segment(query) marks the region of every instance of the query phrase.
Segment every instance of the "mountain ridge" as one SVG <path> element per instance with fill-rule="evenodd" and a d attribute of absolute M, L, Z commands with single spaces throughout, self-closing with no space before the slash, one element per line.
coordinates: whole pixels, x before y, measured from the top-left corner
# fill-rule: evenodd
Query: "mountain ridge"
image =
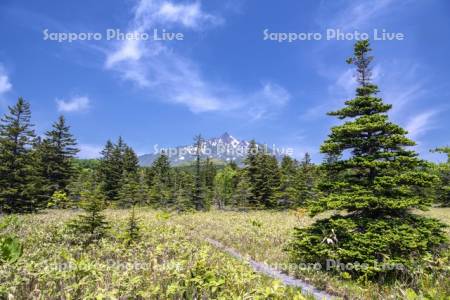
<path fill-rule="evenodd" d="M 238 139 L 226 132 L 217 137 L 213 137 L 208 139 L 204 139 L 203 144 L 201 157 L 205 159 L 208 157 L 213 160 L 227 163 L 233 161 L 239 165 L 242 165 L 247 153 L 250 141 Z M 176 166 L 187 164 L 194 161 L 196 152 L 195 146 L 193 145 L 186 145 L 166 148 L 162 148 L 152 153 L 139 156 L 139 164 L 142 166 L 150 166 L 153 162 L 163 151 L 169 158 L 171 165 Z M 257 143 L 258 147 L 265 148 L 268 153 L 273 154 L 279 159 L 283 156 L 273 152 L 271 148 L 264 144 Z"/>

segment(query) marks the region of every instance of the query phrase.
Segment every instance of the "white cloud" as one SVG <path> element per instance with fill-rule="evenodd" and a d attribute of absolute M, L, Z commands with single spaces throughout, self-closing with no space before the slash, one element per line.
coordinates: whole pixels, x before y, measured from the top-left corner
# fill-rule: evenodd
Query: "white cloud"
<path fill-rule="evenodd" d="M 414 116 L 410 118 L 405 127 L 408 132 L 409 137 L 413 139 L 415 139 L 419 137 L 424 134 L 431 129 L 433 129 L 433 117 L 440 112 L 437 110 L 429 110 Z"/>
<path fill-rule="evenodd" d="M 97 158 L 101 156 L 100 152 L 103 150 L 103 147 L 97 145 L 85 144 L 79 144 L 78 146 L 80 150 L 80 151 L 77 156 L 80 158 L 85 159 Z"/>
<path fill-rule="evenodd" d="M 255 119 L 260 119 L 268 113 L 268 106 L 281 107 L 288 101 L 287 93 L 281 86 L 269 84 L 264 86 L 259 90 L 248 93 L 240 91 L 221 82 L 214 82 L 204 76 L 198 64 L 188 57 L 180 54 L 164 42 L 152 41 L 123 41 L 118 43 L 117 47 L 108 52 L 105 63 L 106 69 L 117 71 L 123 79 L 134 82 L 138 87 L 151 90 L 152 94 L 164 101 L 185 106 L 194 113 L 217 111 L 224 112 L 239 109 L 247 111 Z M 193 30 L 205 30 L 223 23 L 223 18 L 203 12 L 199 1 L 192 3 L 178 4 L 168 1 L 160 1 L 140 0 L 134 9 L 134 16 L 128 31 L 146 32 L 159 27 L 166 28 L 175 27 Z M 257 96 L 261 97 L 259 102 L 253 99 Z"/>
<path fill-rule="evenodd" d="M 9 80 L 9 77 L 5 74 L 0 74 L 0 94 L 6 93 L 7 92 L 11 90 L 12 86 L 12 85 Z"/>
<path fill-rule="evenodd" d="M 277 84 L 270 82 L 266 82 L 261 89 L 248 97 L 251 101 L 250 105 L 249 110 L 250 117 L 253 121 L 272 116 L 277 112 L 277 109 L 284 107 L 288 102 L 290 100 L 291 96 L 288 91 L 281 86 Z"/>
<path fill-rule="evenodd" d="M 336 1 L 331 7 L 327 1 L 327 5 L 322 7 L 323 11 L 320 18 L 318 20 L 319 24 L 326 24 L 325 27 L 332 28 L 338 28 L 344 31 L 359 30 L 365 26 L 371 21 L 375 19 L 393 12 L 394 9 L 402 7 L 410 1 L 406 0 L 377 0 L 355 1 L 350 1 L 346 0 L 344 1 Z M 335 17 L 330 18 L 330 15 Z"/>
<path fill-rule="evenodd" d="M 67 100 L 59 99 L 56 100 L 57 106 L 59 112 L 79 112 L 88 110 L 90 106 L 90 101 L 88 97 L 86 96 L 77 96 Z"/>
<path fill-rule="evenodd" d="M 10 81 L 9 77 L 2 65 L 0 63 L 0 101 L 1 101 L 5 100 L 3 98 L 4 94 L 8 92 L 12 89 L 12 85 Z"/>

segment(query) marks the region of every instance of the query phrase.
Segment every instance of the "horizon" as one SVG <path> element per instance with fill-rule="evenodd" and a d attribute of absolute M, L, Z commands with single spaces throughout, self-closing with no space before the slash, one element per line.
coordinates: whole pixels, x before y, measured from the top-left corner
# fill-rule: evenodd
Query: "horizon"
<path fill-rule="evenodd" d="M 287 2 L 272 6 L 267 3 L 228 1 L 159 1 L 138 0 L 104 4 L 88 2 L 69 3 L 5 1 L 0 4 L 2 47 L 0 51 L 0 114 L 4 115 L 20 95 L 32 105 L 32 119 L 38 134 L 43 134 L 61 113 L 66 117 L 81 149 L 80 158 L 97 158 L 106 141 L 121 136 L 140 155 L 151 153 L 154 146 L 174 147 L 192 144 L 193 135 L 200 133 L 206 138 L 217 137 L 225 131 L 242 141 L 254 139 L 259 143 L 294 149 L 293 157 L 299 159 L 308 151 L 316 163 L 323 160 L 318 148 L 328 135 L 331 126 L 341 123 L 325 113 L 343 106 L 344 101 L 353 97 L 355 88 L 354 70 L 344 62 L 351 55 L 355 39 L 365 33 L 371 41 L 374 57 L 373 82 L 379 86 L 383 100 L 394 105 L 389 114 L 392 121 L 407 129 L 411 138 L 418 143 L 414 148 L 422 158 L 432 161 L 445 161 L 445 155 L 430 153 L 430 149 L 450 144 L 448 110 L 450 64 L 447 58 L 450 42 L 442 37 L 450 34 L 449 3 L 444 1 L 412 2 L 387 0 L 356 3 L 351 1 L 323 2 Z M 129 32 L 149 33 L 146 40 L 128 40 L 119 38 Z M 93 33 L 89 40 L 81 41 L 81 33 Z M 68 41 L 64 33 L 73 33 L 74 40 Z M 411 24 L 411 20 L 421 20 L 421 27 Z"/>

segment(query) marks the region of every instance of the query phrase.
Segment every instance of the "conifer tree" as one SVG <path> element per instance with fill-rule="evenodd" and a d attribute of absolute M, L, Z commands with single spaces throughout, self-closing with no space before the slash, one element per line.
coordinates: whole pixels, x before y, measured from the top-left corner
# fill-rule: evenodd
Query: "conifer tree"
<path fill-rule="evenodd" d="M 211 205 L 213 201 L 214 193 L 214 180 L 217 172 L 213 162 L 209 157 L 207 157 L 204 163 L 204 165 L 201 172 L 202 181 L 202 185 L 204 188 L 204 199 L 205 207 L 209 208 Z"/>
<path fill-rule="evenodd" d="M 106 143 L 104 148 L 101 153 L 102 155 L 98 169 L 99 177 L 102 184 L 101 185 L 102 190 L 108 200 L 112 200 L 116 197 L 118 192 L 119 184 L 122 174 L 122 170 L 119 163 L 113 153 L 115 149 L 114 145 L 109 139 Z"/>
<path fill-rule="evenodd" d="M 147 198 L 147 190 L 145 185 L 140 175 L 136 173 L 129 173 L 125 172 L 123 176 L 122 180 L 120 184 L 120 189 L 118 195 L 118 199 L 117 203 L 119 207 L 130 208 L 137 205 L 141 205 L 146 202 Z"/>
<path fill-rule="evenodd" d="M 280 170 L 280 184 L 275 193 L 274 198 L 277 204 L 283 206 L 293 206 L 297 202 L 298 196 L 298 191 L 296 187 L 296 182 L 297 166 L 295 160 L 288 156 L 284 156 L 281 163 Z"/>
<path fill-rule="evenodd" d="M 436 184 L 435 189 L 437 200 L 437 202 L 444 206 L 450 206 L 450 147 L 443 147 L 439 148 L 435 148 L 432 152 L 436 152 L 448 155 L 447 156 L 447 161 L 442 163 L 438 164 L 436 168 L 437 174 L 439 178 L 439 182 Z"/>
<path fill-rule="evenodd" d="M 326 269 L 331 272 L 344 273 L 346 277 L 370 279 L 384 282 L 400 278 L 410 280 L 414 278 L 413 270 L 417 266 L 423 265 L 428 254 L 439 255 L 439 250 L 446 241 L 442 224 L 435 220 L 411 214 L 409 208 L 423 208 L 429 206 L 433 196 L 426 192 L 432 185 L 435 178 L 425 171 L 426 163 L 419 159 L 414 151 L 406 149 L 415 143 L 406 137 L 406 131 L 389 120 L 387 113 L 391 107 L 377 96 L 378 87 L 371 83 L 370 64 L 373 58 L 370 54 L 371 49 L 367 40 L 356 42 L 354 49 L 354 54 L 347 62 L 356 66 L 358 86 L 356 90 L 356 97 L 345 102 L 346 107 L 328 114 L 348 121 L 340 125 L 333 127 L 328 138 L 321 147 L 321 152 L 338 159 L 327 164 L 325 168 L 337 173 L 337 177 L 330 177 L 331 182 L 322 198 L 312 203 L 312 213 L 328 210 L 345 211 L 346 215 L 336 215 L 330 218 L 319 220 L 310 227 L 295 230 L 295 238 L 290 247 L 293 261 L 305 263 L 311 262 L 326 265 L 329 259 L 344 264 L 357 262 L 369 266 L 364 268 L 342 270 L 337 266 Z M 403 268 L 391 268 L 400 264 Z M 350 155 L 343 157 L 344 151 Z"/>
<path fill-rule="evenodd" d="M 235 206 L 240 207 L 248 207 L 250 204 L 250 200 L 252 196 L 251 187 L 247 177 L 242 170 L 240 170 L 237 175 L 238 179 L 233 197 L 233 201 Z"/>
<path fill-rule="evenodd" d="M 315 200 L 318 194 L 317 187 L 317 179 L 316 181 L 317 171 L 315 165 L 311 163 L 311 158 L 309 154 L 310 153 L 306 153 L 300 164 L 298 171 L 296 180 L 296 184 L 298 192 L 298 205 L 303 206 L 312 201 Z"/>
<path fill-rule="evenodd" d="M 9 111 L 0 121 L 0 212 L 8 213 L 17 212 L 32 211 L 36 209 L 34 198 L 35 187 L 33 183 L 34 174 L 31 150 L 35 137 L 33 126 L 30 122 L 31 116 L 30 104 L 20 97 L 14 106 L 8 107 Z"/>
<path fill-rule="evenodd" d="M 429 187 L 433 179 L 421 170 L 424 165 L 415 152 L 405 148 L 416 144 L 406 137 L 406 131 L 399 126 L 389 121 L 387 112 L 391 109 L 391 105 L 383 103 L 382 99 L 376 96 L 378 92 L 378 87 L 370 82 L 371 76 L 370 64 L 373 58 L 370 54 L 369 42 L 367 40 L 356 43 L 353 56 L 347 62 L 356 66 L 358 86 L 355 98 L 346 102 L 346 107 L 328 114 L 332 116 L 336 116 L 340 119 L 353 119 L 339 126 L 333 127 L 328 138 L 321 147 L 322 152 L 329 155 L 338 155 L 347 150 L 351 151 L 352 156 L 346 160 L 341 159 L 332 165 L 334 171 L 346 174 L 331 187 L 331 193 L 320 202 L 321 207 L 325 209 L 346 209 L 350 211 L 359 211 L 367 215 L 379 215 L 387 213 L 404 213 L 407 208 L 415 207 L 419 208 L 430 204 L 430 196 L 424 193 L 423 187 Z"/>
<path fill-rule="evenodd" d="M 126 236 L 127 244 L 129 245 L 133 242 L 139 239 L 140 233 L 139 219 L 136 216 L 135 209 L 135 205 L 133 205 L 131 210 L 129 219 L 128 220 L 126 231 Z"/>
<path fill-rule="evenodd" d="M 125 174 L 131 174 L 129 173 L 137 174 L 138 168 L 138 160 L 137 156 L 130 146 L 128 146 L 120 136 L 116 144 L 114 144 L 108 140 L 102 152 L 101 151 L 102 156 L 97 170 L 101 181 L 102 190 L 108 201 L 114 201 L 118 199 L 121 184 Z"/>
<path fill-rule="evenodd" d="M 162 207 L 167 208 L 174 204 L 174 198 L 172 194 L 172 171 L 170 166 L 170 162 L 168 157 L 163 151 L 157 158 L 153 163 L 151 167 L 151 172 L 152 173 L 147 172 L 147 176 L 151 173 L 150 183 L 150 190 L 149 194 L 150 198 L 150 202 L 153 206 L 158 207 Z"/>
<path fill-rule="evenodd" d="M 276 206 L 274 199 L 276 191 L 280 184 L 280 175 L 279 170 L 278 163 L 275 156 L 264 153 L 259 153 L 257 156 L 257 169 L 255 190 L 257 191 L 256 195 L 258 204 L 266 207 L 267 208 L 272 208 Z"/>
<path fill-rule="evenodd" d="M 81 240 L 87 244 L 97 241 L 105 235 L 109 226 L 105 216 L 101 213 L 106 207 L 106 199 L 98 186 L 91 182 L 89 188 L 88 188 L 82 192 L 80 205 L 85 213 L 69 223 L 69 228 L 71 228 L 77 233 L 83 235 Z"/>
<path fill-rule="evenodd" d="M 139 166 L 139 160 L 136 154 L 132 148 L 128 146 L 126 146 L 124 150 L 122 155 L 123 163 L 123 172 L 128 173 L 132 173 L 136 174 L 138 172 Z"/>
<path fill-rule="evenodd" d="M 192 200 L 192 194 L 194 185 L 194 181 L 193 177 L 190 173 L 177 169 L 175 169 L 173 173 L 173 190 L 172 194 L 175 201 L 175 206 L 178 211 L 188 211 L 193 209 L 194 207 Z"/>
<path fill-rule="evenodd" d="M 171 184 L 171 168 L 169 159 L 167 155 L 163 152 L 162 152 L 153 163 L 151 169 L 152 167 L 152 172 L 153 176 L 158 178 L 165 187 L 169 188 Z"/>
<path fill-rule="evenodd" d="M 258 201 L 259 191 L 257 186 L 258 168 L 258 158 L 259 150 L 258 146 L 255 141 L 256 140 L 251 140 L 249 146 L 247 150 L 247 154 L 246 158 L 244 162 L 245 166 L 245 175 L 247 176 L 247 180 L 250 187 L 250 196 L 248 200 L 249 205 L 257 206 L 259 204 Z"/>
<path fill-rule="evenodd" d="M 73 160 L 75 156 L 79 151 L 76 147 L 76 140 L 70 132 L 70 126 L 67 125 L 64 117 L 60 116 L 56 122 L 52 125 L 52 129 L 46 132 L 44 140 L 40 144 L 41 149 L 39 161 L 41 174 L 48 185 L 47 189 L 48 197 L 52 196 L 57 191 L 67 192 L 66 188 L 73 178 L 74 174 L 76 171 L 73 164 Z"/>
<path fill-rule="evenodd" d="M 197 211 L 205 209 L 204 196 L 204 192 L 202 184 L 201 171 L 201 156 L 203 144 L 203 139 L 201 135 L 197 135 L 194 139 L 195 143 L 194 145 L 196 150 L 195 156 L 196 155 L 194 175 L 194 187 L 192 196 L 192 200 L 195 207 Z"/>

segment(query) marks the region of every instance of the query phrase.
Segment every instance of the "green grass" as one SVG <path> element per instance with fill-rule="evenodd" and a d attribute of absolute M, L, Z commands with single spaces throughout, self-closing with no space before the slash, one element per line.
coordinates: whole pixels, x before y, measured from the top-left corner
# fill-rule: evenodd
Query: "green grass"
<path fill-rule="evenodd" d="M 284 287 L 279 282 L 253 272 L 248 265 L 233 258 L 205 242 L 204 237 L 212 238 L 258 261 L 289 270 L 287 254 L 284 249 L 294 227 L 307 226 L 315 221 L 302 212 L 288 211 L 264 211 L 234 212 L 214 211 L 202 213 L 178 214 L 168 214 L 144 208 L 138 211 L 142 229 L 142 240 L 128 248 L 124 240 L 123 233 L 129 210 L 108 210 L 106 214 L 111 226 L 108 237 L 99 242 L 86 248 L 76 243 L 77 237 L 66 230 L 65 223 L 79 213 L 72 211 L 53 210 L 33 215 L 20 215 L 19 223 L 6 229 L 20 238 L 24 245 L 24 256 L 14 264 L 3 264 L 0 269 L 0 293 L 4 295 L 11 294 L 17 299 L 33 298 L 42 299 L 105 299 L 142 297 L 148 299 L 218 298 L 225 299 L 303 299 L 298 290 Z M 410 299 L 415 299 L 411 290 L 399 283 L 389 286 L 357 283 L 337 278 L 315 271 L 295 271 L 295 275 L 333 293 L 353 299 L 405 299 L 409 294 Z M 416 292 L 418 298 L 450 299 L 448 275 L 423 273 L 421 277 L 422 284 Z M 429 211 L 420 213 L 440 219 L 450 225 L 450 208 L 434 208 Z M 449 269 L 448 260 L 440 262 Z"/>
<path fill-rule="evenodd" d="M 110 235 L 98 243 L 85 247 L 76 243 L 77 237 L 66 230 L 65 222 L 75 217 L 76 213 L 67 211 L 51 211 L 34 215 L 19 216 L 19 223 L 11 225 L 7 230 L 20 238 L 24 245 L 24 253 L 18 262 L 11 264 L 2 264 L 0 270 L 0 298 L 27 299 L 200 299 L 304 299 L 298 290 L 287 288 L 277 281 L 253 272 L 249 266 L 216 249 L 200 239 L 191 235 L 191 232 L 180 223 L 165 219 L 163 214 L 152 211 L 145 211 L 138 214 L 141 220 L 142 234 L 141 240 L 129 247 L 124 241 L 123 232 L 129 211 L 111 210 L 106 213 L 111 224 Z"/>

